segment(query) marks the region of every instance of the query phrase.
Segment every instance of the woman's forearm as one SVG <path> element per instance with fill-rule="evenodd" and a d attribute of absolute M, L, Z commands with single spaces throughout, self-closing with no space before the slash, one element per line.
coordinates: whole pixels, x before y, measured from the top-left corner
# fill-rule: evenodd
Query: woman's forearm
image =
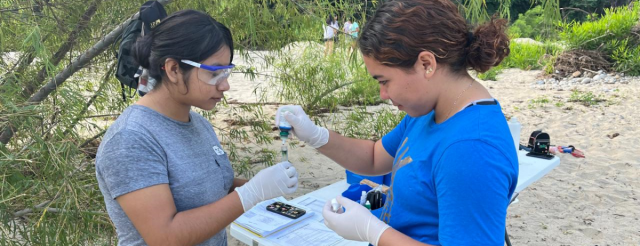
<path fill-rule="evenodd" d="M 379 175 L 387 173 L 391 170 L 393 159 L 380 147 L 376 147 L 376 142 L 369 140 L 364 140 L 345 137 L 332 131 L 329 131 L 329 142 L 316 150 L 333 160 L 347 169 L 361 174 L 370 175 Z"/>

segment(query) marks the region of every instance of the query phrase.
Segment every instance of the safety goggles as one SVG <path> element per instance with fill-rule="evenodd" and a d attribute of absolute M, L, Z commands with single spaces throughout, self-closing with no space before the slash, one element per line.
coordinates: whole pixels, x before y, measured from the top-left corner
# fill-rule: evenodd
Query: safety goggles
<path fill-rule="evenodd" d="M 198 79 L 210 85 L 216 86 L 220 82 L 225 79 L 229 77 L 235 65 L 231 64 L 227 66 L 212 66 L 206 65 L 189 60 L 180 60 L 184 63 L 198 68 L 197 75 Z"/>

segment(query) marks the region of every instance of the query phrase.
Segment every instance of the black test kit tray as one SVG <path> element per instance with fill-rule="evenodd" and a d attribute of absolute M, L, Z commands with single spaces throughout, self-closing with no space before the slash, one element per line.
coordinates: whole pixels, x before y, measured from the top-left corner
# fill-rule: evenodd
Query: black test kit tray
<path fill-rule="evenodd" d="M 306 213 L 306 211 L 304 210 L 291 205 L 280 202 L 275 202 L 267 206 L 267 210 L 284 216 L 292 219 L 296 219 L 300 217 Z"/>

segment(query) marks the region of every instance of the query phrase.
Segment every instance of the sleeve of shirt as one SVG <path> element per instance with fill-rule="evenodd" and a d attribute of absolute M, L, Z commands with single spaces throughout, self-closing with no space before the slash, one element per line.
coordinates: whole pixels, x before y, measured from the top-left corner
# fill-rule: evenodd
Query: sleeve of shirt
<path fill-rule="evenodd" d="M 517 171 L 507 157 L 494 147 L 479 140 L 468 140 L 455 143 L 447 148 L 434 168 L 433 177 L 436 188 L 438 202 L 439 222 L 439 238 L 441 245 L 504 245 L 504 237 L 507 209 L 513 189 L 517 183 Z"/>
<path fill-rule="evenodd" d="M 393 130 L 382 137 L 382 144 L 384 148 L 391 156 L 395 158 L 395 155 L 400 145 L 405 132 L 408 119 L 409 116 L 405 116 L 397 126 Z"/>
<path fill-rule="evenodd" d="M 103 148 L 101 155 L 97 160 L 96 167 L 103 177 L 106 187 L 109 191 L 113 199 L 130 192 L 155 185 L 168 183 L 168 174 L 164 152 L 157 142 L 139 132 L 125 129 L 123 129 L 112 137 Z"/>

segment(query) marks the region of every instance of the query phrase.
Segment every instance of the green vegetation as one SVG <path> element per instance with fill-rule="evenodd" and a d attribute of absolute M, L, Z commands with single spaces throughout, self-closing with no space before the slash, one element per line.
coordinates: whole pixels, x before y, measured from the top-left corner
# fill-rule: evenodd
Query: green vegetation
<path fill-rule="evenodd" d="M 277 93 L 284 101 L 301 105 L 310 111 L 332 112 L 339 106 L 371 105 L 380 103 L 377 83 L 367 72 L 361 57 L 357 55 L 349 56 L 347 47 L 338 47 L 333 55 L 325 57 L 322 51 L 323 47 L 318 44 L 310 43 L 308 47 L 301 50 L 300 56 L 284 56 L 275 66 L 278 75 L 272 81 L 279 89 Z M 301 48 L 293 47 L 294 53 Z"/>
<path fill-rule="evenodd" d="M 354 111 L 346 113 L 345 118 L 342 122 L 345 123 L 336 125 L 336 131 L 346 136 L 355 138 L 376 140 L 381 139 L 384 135 L 392 130 L 402 119 L 407 114 L 403 112 L 397 112 L 387 109 L 383 109 L 373 112 L 371 112 L 362 107 L 354 108 Z"/>
<path fill-rule="evenodd" d="M 10 0 L 0 2 L 0 143 L 0 245 L 116 245 L 115 229 L 108 217 L 95 178 L 94 158 L 102 136 L 110 123 L 136 99 L 122 102 L 119 82 L 114 77 L 114 46 L 107 37 L 117 34 L 117 27 L 138 10 L 142 1 L 24 1 Z M 378 140 L 406 115 L 381 107 L 377 82 L 369 78 L 358 52 L 350 53 L 345 47 L 337 46 L 334 56 L 322 57 L 320 38 L 322 23 L 328 14 L 355 17 L 363 25 L 380 1 L 340 0 L 306 0 L 236 1 L 179 0 L 165 6 L 168 13 L 189 8 L 207 12 L 232 29 L 239 56 L 264 66 L 246 66 L 236 69 L 249 78 L 273 71 L 272 81 L 280 100 L 277 104 L 284 102 L 302 104 L 319 124 L 332 124 L 333 129 L 348 136 Z M 633 74 L 640 74 L 638 40 L 628 33 L 636 23 L 639 3 L 634 10 L 618 8 L 604 12 L 599 6 L 610 6 L 610 2 L 602 0 L 568 1 L 561 3 L 557 0 L 470 0 L 461 2 L 460 9 L 473 24 L 495 13 L 508 18 L 519 16 L 511 31 L 514 36 L 536 37 L 535 30 L 540 25 L 552 26 L 560 20 L 559 7 L 583 6 L 588 12 L 605 13 L 602 17 L 596 14 L 591 22 L 562 24 L 561 40 L 548 40 L 541 45 L 512 43 L 510 56 L 500 66 L 478 76 L 484 79 L 494 79 L 502 68 L 541 69 L 552 73 L 554 60 L 563 49 L 556 43 L 566 43 L 570 48 L 604 49 L 615 62 L 615 69 Z M 233 119 L 214 126 L 231 159 L 236 173 L 248 177 L 264 165 L 270 165 L 279 158 L 278 152 L 264 147 L 273 141 L 272 120 L 261 104 L 244 105 L 227 102 L 214 112 L 200 112 L 210 120 L 216 119 L 215 113 L 222 111 Z M 591 93 L 574 91 L 569 101 L 592 105 L 604 99 Z M 288 43 L 305 43 L 309 49 L 298 52 L 287 50 Z M 530 105 L 547 105 L 549 100 L 540 98 L 531 101 Z M 252 56 L 256 50 L 265 50 L 269 55 L 262 57 Z M 350 107 L 341 114 L 325 114 L 336 111 L 339 106 Z M 88 57 L 83 63 L 77 60 L 81 55 Z"/>
<path fill-rule="evenodd" d="M 577 90 L 573 90 L 571 95 L 569 99 L 569 102 L 576 102 L 581 104 L 585 106 L 590 106 L 598 104 L 599 102 L 603 102 L 607 100 L 601 95 L 596 95 L 591 92 L 584 92 Z"/>
<path fill-rule="evenodd" d="M 538 108 L 539 107 L 543 107 L 547 104 L 551 102 L 550 101 L 546 96 L 542 96 L 537 98 L 529 100 L 529 104 L 526 106 L 530 109 Z"/>
<path fill-rule="evenodd" d="M 610 57 L 614 62 L 613 66 L 618 72 L 622 72 L 634 75 L 640 75 L 640 59 L 638 59 L 640 39 L 630 31 L 638 24 L 638 13 L 640 10 L 640 4 L 636 1 L 633 9 L 626 7 L 621 7 L 609 9 L 605 9 L 605 14 L 600 19 L 580 23 L 576 22 L 567 23 L 562 25 L 563 30 L 560 34 L 561 39 L 564 41 L 573 49 L 597 50 L 603 52 L 604 55 Z"/>
<path fill-rule="evenodd" d="M 539 40 L 541 36 L 540 27 L 545 24 L 545 16 L 543 15 L 543 11 L 542 6 L 537 6 L 527 11 L 524 15 L 519 13 L 517 20 L 510 26 L 509 31 L 510 36 L 516 38 L 533 38 Z"/>

